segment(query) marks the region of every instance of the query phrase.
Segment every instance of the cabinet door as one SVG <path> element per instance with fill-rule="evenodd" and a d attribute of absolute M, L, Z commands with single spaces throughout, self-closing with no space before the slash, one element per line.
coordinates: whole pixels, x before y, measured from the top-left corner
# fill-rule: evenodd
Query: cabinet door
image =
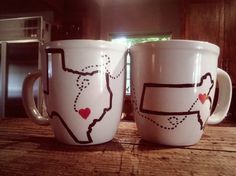
<path fill-rule="evenodd" d="M 226 71 L 229 73 L 233 83 L 234 88 L 236 85 L 236 1 L 234 0 L 226 0 L 225 3 L 225 45 L 224 49 L 225 53 L 224 52 L 225 59 Z"/>
<path fill-rule="evenodd" d="M 221 47 L 221 52 L 219 62 L 219 67 L 223 67 L 223 57 L 224 35 L 224 1 L 222 0 L 191 0 L 185 2 L 185 37 L 186 39 L 197 40 L 207 41 L 216 44 Z"/>

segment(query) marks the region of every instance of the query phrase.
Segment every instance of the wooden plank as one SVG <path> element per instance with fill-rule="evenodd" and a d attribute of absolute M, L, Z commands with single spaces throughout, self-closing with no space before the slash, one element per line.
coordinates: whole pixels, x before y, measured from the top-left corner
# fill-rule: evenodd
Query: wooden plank
<path fill-rule="evenodd" d="M 8 120 L 2 126 L 0 122 L 0 135 L 1 139 L 5 138 L 13 142 L 20 138 L 20 140 L 27 140 L 38 141 L 42 143 L 48 143 L 52 144 L 57 141 L 54 138 L 54 137 L 50 127 L 40 126 L 36 125 L 28 119 L 23 120 L 20 119 Z M 211 126 L 207 126 L 204 134 L 202 138 L 198 144 L 193 146 L 185 147 L 188 148 L 192 148 L 208 150 L 231 151 L 236 151 L 236 129 L 232 124 L 232 127 Z M 141 140 L 141 138 L 138 133 L 136 126 L 134 122 L 121 122 L 117 134 L 112 142 L 117 142 L 124 144 L 147 145 L 154 145 L 147 142 Z"/>
<path fill-rule="evenodd" d="M 231 123 L 233 124 L 228 124 L 231 126 L 226 126 L 222 127 L 218 125 L 219 126 L 206 126 L 206 128 L 204 134 L 198 144 L 192 146 L 184 147 L 187 148 L 196 149 L 209 150 L 228 151 L 232 151 L 236 152 L 236 130 L 234 122 Z M 141 140 L 141 138 L 138 134 L 135 123 L 131 122 L 122 122 L 120 125 L 120 129 L 117 134 L 116 139 L 121 143 L 129 143 L 139 145 L 154 145 L 147 142 Z"/>
<path fill-rule="evenodd" d="M 0 122 L 0 164 L 1 176 L 8 175 L 69 175 L 208 175 L 236 175 L 236 144 L 234 143 L 236 136 L 236 127 L 208 126 L 202 139 L 198 144 L 193 146 L 180 148 L 157 145 L 145 142 L 140 137 L 137 132 L 136 126 L 134 122 L 121 122 L 120 127 L 116 136 L 112 141 L 104 144 L 93 146 L 77 146 L 65 145 L 57 142 L 52 133 L 50 127 L 44 127 L 35 125 L 28 119 L 7 119 Z"/>
<path fill-rule="evenodd" d="M 169 148 L 145 146 L 135 146 L 135 147 L 131 155 L 123 155 L 123 159 L 121 173 L 125 174 L 142 175 L 204 175 L 236 175 L 236 154 L 231 152 L 206 151 L 206 150 L 183 149 L 179 148 Z"/>
<path fill-rule="evenodd" d="M 0 150 L 0 167 L 2 171 L 2 175 L 78 175 L 82 174 L 95 175 L 173 175 L 236 175 L 236 153 L 232 152 L 228 152 L 210 151 L 189 149 L 171 148 L 125 144 L 120 145 L 112 143 L 112 145 L 105 146 L 102 150 L 89 147 L 70 147 L 61 145 L 57 150 L 44 148 L 35 148 L 35 150 L 23 150 L 19 148 L 14 150 Z"/>

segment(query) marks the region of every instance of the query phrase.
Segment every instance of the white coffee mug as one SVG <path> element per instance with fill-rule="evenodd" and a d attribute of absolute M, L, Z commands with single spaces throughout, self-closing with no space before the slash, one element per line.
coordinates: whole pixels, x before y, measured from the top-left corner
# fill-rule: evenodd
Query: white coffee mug
<path fill-rule="evenodd" d="M 171 41 L 151 42 L 134 45 L 130 50 L 131 56 L 131 94 L 134 111 L 134 115 L 138 130 L 143 139 L 152 142 L 166 145 L 177 146 L 184 146 L 196 144 L 200 139 L 203 133 L 206 124 L 216 124 L 221 122 L 227 114 L 230 105 L 232 93 L 232 86 L 230 76 L 224 71 L 217 67 L 219 52 L 219 47 L 213 44 L 206 42 L 186 40 L 169 40 Z M 219 95 L 216 109 L 212 112 L 215 91 L 217 82 L 219 86 Z"/>
<path fill-rule="evenodd" d="M 51 124 L 52 128 L 57 139 L 62 142 L 67 144 L 82 145 L 90 145 L 103 143 L 112 140 L 117 130 L 121 116 L 124 96 L 125 82 L 125 60 L 126 46 L 119 44 L 115 44 L 107 41 L 89 40 L 62 40 L 50 42 L 44 45 L 41 50 L 42 58 L 42 70 L 28 75 L 23 84 L 23 101 L 26 112 L 37 124 Z M 35 105 L 32 92 L 33 83 L 38 77 L 42 78 L 43 89 L 48 118 L 41 115 Z"/>

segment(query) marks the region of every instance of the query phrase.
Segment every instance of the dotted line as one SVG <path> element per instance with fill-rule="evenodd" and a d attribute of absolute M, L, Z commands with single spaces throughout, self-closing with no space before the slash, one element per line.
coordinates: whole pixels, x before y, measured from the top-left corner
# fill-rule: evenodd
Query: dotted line
<path fill-rule="evenodd" d="M 75 112 L 78 112 L 77 107 L 76 109 L 77 102 L 83 90 L 87 88 L 90 84 L 90 83 L 89 79 L 83 79 L 83 80 L 80 86 L 79 81 L 81 77 L 81 75 L 79 75 L 76 81 L 76 86 L 78 86 L 79 90 L 79 91 L 74 101 L 74 105 L 73 106 Z M 81 70 L 82 71 L 84 71 L 91 68 L 105 67 L 106 69 L 106 67 L 110 62 L 110 57 L 106 56 L 108 55 L 103 55 L 100 57 L 105 58 L 107 58 L 107 62 L 103 64 L 99 64 L 86 66 L 86 67 Z"/>
<path fill-rule="evenodd" d="M 173 125 L 176 125 L 177 124 L 178 125 L 182 123 L 183 123 L 183 122 L 187 117 L 187 115 L 185 115 L 183 119 L 179 122 L 178 123 L 178 118 L 177 117 L 173 117 L 168 118 L 169 122 Z M 188 111 L 189 113 L 191 111 L 197 102 L 198 100 L 198 98 L 197 98 Z M 175 118 L 176 120 L 176 124 L 173 123 L 171 121 L 172 118 Z"/>
<path fill-rule="evenodd" d="M 106 67 L 110 62 L 110 56 L 109 58 L 106 54 L 105 57 L 107 57 L 108 61 L 104 66 L 105 66 L 106 73 L 108 73 L 109 77 L 109 78 L 114 79 L 115 79 L 119 78 L 124 71 L 126 67 L 126 64 L 119 73 L 115 76 L 111 75 L 111 73 L 107 67 Z"/>
<path fill-rule="evenodd" d="M 102 64 L 91 65 L 87 66 L 80 71 L 86 71 L 87 69 L 96 68 L 96 69 L 100 67 L 104 67 L 106 71 L 106 73 L 108 73 L 110 78 L 113 79 L 117 79 L 124 71 L 126 67 L 126 64 L 122 69 L 116 76 L 112 76 L 110 72 L 109 72 L 107 67 L 111 62 L 111 60 L 109 56 L 105 54 L 105 55 L 100 56 L 103 58 L 107 58 L 107 62 L 106 62 Z M 81 75 L 79 75 L 76 81 L 76 86 L 78 86 L 79 90 L 79 91 L 74 101 L 74 103 L 73 107 L 75 111 L 75 112 L 79 112 L 78 111 L 76 107 L 76 105 L 81 94 L 83 90 L 87 88 L 90 84 L 90 83 L 89 79 L 83 79 L 82 83 L 81 84 L 80 86 L 79 81 L 81 77 Z"/>
<path fill-rule="evenodd" d="M 137 100 L 136 94 L 133 83 L 130 84 L 132 84 L 133 96 L 132 103 L 134 104 L 134 108 L 135 110 L 139 115 L 140 116 L 148 120 L 154 124 L 158 127 L 169 130 L 174 130 L 179 124 L 183 123 L 183 122 L 187 117 L 187 115 L 185 115 L 183 119 L 180 121 L 179 122 L 179 118 L 174 116 L 173 117 L 169 117 L 168 120 L 173 127 L 168 127 L 161 125 L 152 119 L 140 113 L 138 109 Z M 187 111 L 189 112 L 191 111 L 197 102 L 198 101 L 198 97 L 191 106 L 189 110 Z M 176 121 L 176 123 L 174 123 L 170 120 L 175 119 Z"/>
<path fill-rule="evenodd" d="M 105 54 L 105 55 L 100 56 L 103 58 L 107 58 L 107 62 L 106 63 L 93 65 L 87 66 L 86 67 L 81 70 L 84 71 L 90 68 L 96 68 L 101 67 L 105 67 L 106 71 L 107 69 L 107 67 L 106 67 L 111 61 L 110 62 L 110 57 Z"/>
<path fill-rule="evenodd" d="M 103 58 L 107 58 L 107 62 L 106 62 L 102 64 L 91 65 L 87 66 L 80 71 L 86 71 L 87 69 L 96 68 L 96 69 L 100 67 L 104 67 L 106 71 L 106 73 L 108 73 L 110 78 L 113 79 L 117 79 L 124 71 L 126 67 L 126 64 L 122 69 L 116 76 L 112 76 L 110 72 L 109 72 L 107 67 L 111 62 L 111 60 L 109 56 L 105 54 L 105 55 L 100 56 Z M 87 88 L 90 84 L 90 83 L 89 79 L 83 79 L 82 83 L 81 84 L 80 86 L 79 81 L 81 77 L 81 75 L 79 75 L 76 81 L 76 85 L 79 89 L 79 91 L 74 101 L 74 103 L 73 107 L 75 111 L 75 112 L 79 112 L 78 111 L 76 107 L 76 105 L 81 94 L 83 90 Z"/>
<path fill-rule="evenodd" d="M 106 69 L 108 74 L 110 75 L 108 76 L 112 79 L 117 79 L 119 76 L 120 78 L 120 76 L 125 69 L 126 68 L 126 64 L 122 69 L 116 76 L 112 76 L 108 70 L 109 69 Z"/>
<path fill-rule="evenodd" d="M 155 121 L 148 117 L 144 115 L 139 112 L 137 103 L 137 99 L 134 87 L 133 83 L 132 86 L 131 85 L 133 92 L 133 97 L 132 102 L 134 105 L 135 110 L 138 114 L 140 116 L 143 118 L 144 118 L 156 125 L 158 127 L 165 129 L 172 130 L 178 126 L 173 127 L 169 128 L 171 127 L 168 127 L 161 125 Z"/>
<path fill-rule="evenodd" d="M 199 99 L 197 98 L 188 111 L 189 113 L 191 111 Z"/>
<path fill-rule="evenodd" d="M 89 79 L 83 79 L 82 83 L 81 84 L 80 86 L 79 81 L 79 80 L 81 76 L 79 76 L 76 81 L 76 85 L 79 87 L 79 91 L 74 101 L 74 105 L 73 105 L 75 112 L 79 112 L 78 111 L 76 107 L 76 105 L 80 95 L 81 95 L 82 91 L 87 88 L 90 84 L 90 83 Z"/>
<path fill-rule="evenodd" d="M 106 71 L 106 73 L 108 73 L 110 78 L 112 79 L 116 79 L 119 78 L 124 71 L 126 67 L 126 64 L 119 73 L 115 76 L 111 75 L 111 73 L 107 67 L 111 62 L 111 60 L 109 56 L 105 54 L 105 55 L 100 56 L 103 58 L 107 58 L 107 62 L 103 64 L 99 64 L 87 66 L 81 70 L 84 71 L 88 69 L 93 68 L 104 67 Z"/>
<path fill-rule="evenodd" d="M 178 126 L 179 122 L 179 119 L 177 117 L 173 116 L 174 117 L 169 117 L 168 119 L 169 123 L 173 125 L 173 126 L 177 124 Z M 174 123 L 170 120 L 175 119 L 177 121 Z"/>

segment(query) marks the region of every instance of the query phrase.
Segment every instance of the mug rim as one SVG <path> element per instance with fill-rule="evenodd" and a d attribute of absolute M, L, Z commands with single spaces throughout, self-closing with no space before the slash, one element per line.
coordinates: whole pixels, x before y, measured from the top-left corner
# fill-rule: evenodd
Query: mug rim
<path fill-rule="evenodd" d="M 215 44 L 205 41 L 195 40 L 177 39 L 170 39 L 172 40 L 160 41 L 156 41 L 140 43 L 133 45 L 130 49 L 132 50 L 136 48 L 146 46 L 146 47 L 150 47 L 150 46 L 154 48 L 165 49 L 192 49 L 205 50 L 209 50 L 214 52 L 218 54 L 219 54 L 220 50 L 219 46 L 218 46 Z"/>
<path fill-rule="evenodd" d="M 63 40 L 57 40 L 48 42 L 44 44 L 43 44 L 46 48 L 50 48 L 54 47 L 59 48 L 94 48 L 94 47 L 104 49 L 109 49 L 122 50 L 126 50 L 127 48 L 128 47 L 124 44 L 111 42 L 111 41 L 102 40 L 84 39 L 67 39 Z"/>

